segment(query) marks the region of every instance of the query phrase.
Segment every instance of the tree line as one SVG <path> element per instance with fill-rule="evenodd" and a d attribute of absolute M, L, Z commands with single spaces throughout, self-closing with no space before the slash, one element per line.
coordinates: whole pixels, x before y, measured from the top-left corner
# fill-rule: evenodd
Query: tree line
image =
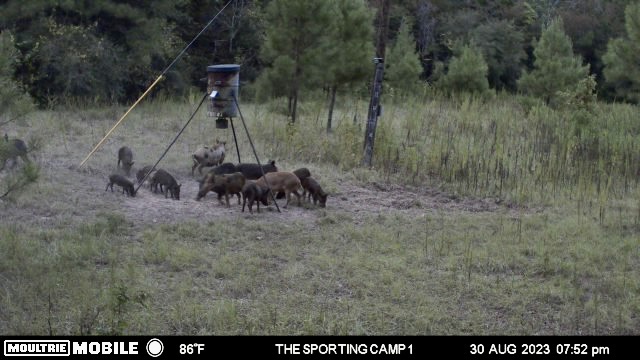
<path fill-rule="evenodd" d="M 386 91 L 413 92 L 429 86 L 447 93 L 500 91 L 531 94 L 553 105 L 559 91 L 569 91 L 590 77 L 600 99 L 636 102 L 640 100 L 640 67 L 636 59 L 640 45 L 640 3 L 632 0 L 498 0 L 494 1 L 392 0 L 389 19 L 385 79 Z M 224 0 L 155 0 L 37 1 L 0 0 L 0 60 L 3 104 L 0 113 L 6 118 L 10 108 L 6 96 L 17 99 L 20 92 L 42 107 L 70 101 L 128 102 L 137 97 L 228 1 Z M 180 95 L 194 88 L 203 89 L 206 65 L 225 63 L 241 64 L 242 82 L 255 84 L 255 96 L 281 96 L 289 98 L 289 117 L 295 122 L 297 100 L 306 89 L 325 88 L 333 105 L 337 94 L 349 88 L 366 88 L 373 73 L 374 40 L 376 31 L 374 17 L 383 0 L 234 0 L 168 73 L 166 78 L 155 94 Z"/>

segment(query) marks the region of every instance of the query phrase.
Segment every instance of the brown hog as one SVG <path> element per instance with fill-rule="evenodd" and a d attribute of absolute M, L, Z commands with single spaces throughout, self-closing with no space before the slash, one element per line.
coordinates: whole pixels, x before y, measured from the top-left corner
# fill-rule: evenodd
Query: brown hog
<path fill-rule="evenodd" d="M 320 207 L 326 207 L 327 194 L 323 190 L 316 180 L 311 177 L 306 177 L 301 183 L 304 189 L 302 197 L 305 198 L 308 192 L 309 201 L 313 196 L 313 200 L 314 206 L 319 200 L 320 204 Z"/>
<path fill-rule="evenodd" d="M 245 183 L 245 178 L 243 174 L 237 171 L 236 173 L 219 175 L 209 173 L 206 178 L 201 189 L 199 191 L 196 200 L 199 200 L 205 196 L 210 191 L 217 192 L 219 202 L 222 203 L 222 195 L 224 194 L 226 202 L 226 206 L 230 208 L 229 195 L 237 195 L 238 199 L 238 204 L 240 204 L 241 193 Z"/>
<path fill-rule="evenodd" d="M 116 184 L 122 187 L 122 192 L 132 197 L 135 197 L 135 192 L 133 183 L 123 176 L 118 174 L 113 174 L 109 176 L 109 181 L 105 190 L 106 192 L 110 188 L 113 193 L 113 185 Z"/>
<path fill-rule="evenodd" d="M 284 191 L 287 201 L 284 208 L 287 208 L 291 197 L 291 193 L 295 194 L 298 199 L 298 204 L 301 205 L 301 197 L 298 191 L 302 186 L 298 177 L 293 172 L 271 172 L 255 181 L 257 185 L 263 188 L 268 188 L 273 192 Z"/>
<path fill-rule="evenodd" d="M 254 181 L 248 180 L 244 186 L 242 190 L 243 200 L 242 212 L 244 212 L 246 202 L 249 201 L 248 207 L 251 214 L 252 212 L 252 206 L 255 201 L 257 205 L 257 212 L 260 213 L 260 203 L 262 202 L 264 206 L 268 206 L 268 201 L 270 192 L 267 188 L 263 188 L 257 185 Z"/>
<path fill-rule="evenodd" d="M 306 178 L 311 176 L 311 175 L 310 171 L 306 168 L 300 168 L 292 172 L 299 178 L 301 182 Z M 276 194 L 276 199 L 281 199 L 285 197 L 285 193 L 281 191 Z"/>

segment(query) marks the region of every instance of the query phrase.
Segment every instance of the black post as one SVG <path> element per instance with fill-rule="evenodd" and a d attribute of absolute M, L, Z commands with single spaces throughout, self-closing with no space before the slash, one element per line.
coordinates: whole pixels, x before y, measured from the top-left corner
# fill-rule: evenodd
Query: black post
<path fill-rule="evenodd" d="M 238 163 L 242 163 L 240 157 L 240 155 L 238 143 L 234 126 L 232 118 L 229 118 L 231 124 L 234 140 L 236 147 L 238 159 Z"/>
<path fill-rule="evenodd" d="M 384 62 L 382 58 L 377 58 L 373 60 L 377 63 L 376 64 L 373 87 L 372 91 L 372 95 L 368 112 L 364 143 L 364 148 L 363 165 L 371 167 L 372 165 L 372 160 L 374 145 L 375 135 L 378 117 L 380 114 L 380 98 L 382 86 L 384 69 Z"/>

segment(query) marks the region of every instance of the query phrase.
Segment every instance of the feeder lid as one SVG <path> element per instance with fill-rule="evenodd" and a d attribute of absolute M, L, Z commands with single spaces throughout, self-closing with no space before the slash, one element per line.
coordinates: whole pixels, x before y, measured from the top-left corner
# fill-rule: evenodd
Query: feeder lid
<path fill-rule="evenodd" d="M 207 66 L 207 72 L 212 73 L 231 73 L 238 72 L 240 67 L 240 65 L 234 64 L 222 64 L 218 65 L 213 65 Z"/>

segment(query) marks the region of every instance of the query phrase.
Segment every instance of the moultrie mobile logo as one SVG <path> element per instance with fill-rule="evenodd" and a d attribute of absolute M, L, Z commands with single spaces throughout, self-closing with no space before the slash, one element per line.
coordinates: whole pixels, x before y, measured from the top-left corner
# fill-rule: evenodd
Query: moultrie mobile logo
<path fill-rule="evenodd" d="M 70 356 L 70 340 L 4 340 L 4 357 L 15 356 Z"/>

